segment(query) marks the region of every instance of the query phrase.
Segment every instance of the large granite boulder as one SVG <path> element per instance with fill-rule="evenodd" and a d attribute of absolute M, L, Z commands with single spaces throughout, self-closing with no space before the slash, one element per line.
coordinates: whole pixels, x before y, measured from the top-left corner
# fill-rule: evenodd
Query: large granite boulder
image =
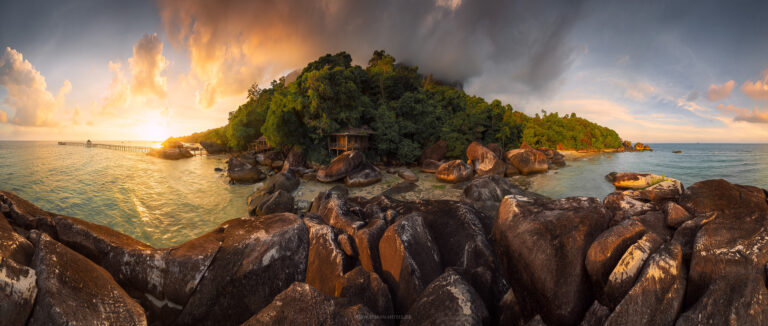
<path fill-rule="evenodd" d="M 354 267 L 352 258 L 345 254 L 342 249 L 336 241 L 337 237 L 332 227 L 326 224 L 316 216 L 311 215 L 303 219 L 309 231 L 309 247 L 306 277 L 306 283 L 316 288 L 327 295 L 333 296 L 336 290 L 336 283 L 340 281 L 346 273 Z"/>
<path fill-rule="evenodd" d="M 325 294 L 306 283 L 296 282 L 275 297 L 273 301 L 258 313 L 246 321 L 242 326 L 271 325 L 338 325 L 342 326 L 361 325 L 383 325 L 380 319 L 375 318 L 372 312 L 362 305 L 351 305 L 345 300 L 341 298 L 334 298 Z"/>
<path fill-rule="evenodd" d="M 345 274 L 343 278 L 336 283 L 336 287 L 335 296 L 344 298 L 353 304 L 362 304 L 376 315 L 381 316 L 385 316 L 393 314 L 393 307 L 391 297 L 388 289 L 386 285 L 376 273 L 370 272 L 359 266 Z"/>
<path fill-rule="evenodd" d="M 379 252 L 379 242 L 384 233 L 387 229 L 388 225 L 384 219 L 374 218 L 370 218 L 365 226 L 358 230 L 354 233 L 355 243 L 358 253 L 358 259 L 361 265 L 366 271 L 370 272 L 381 273 L 381 268 Z"/>
<path fill-rule="evenodd" d="M 585 257 L 591 244 L 607 227 L 611 216 L 597 198 L 576 197 L 554 200 L 537 200 L 521 196 L 510 195 L 504 198 L 499 209 L 499 216 L 493 228 L 493 241 L 499 262 L 517 296 L 528 299 L 520 302 L 528 315 L 539 314 L 548 325 L 575 325 L 581 320 L 589 305 L 593 300 L 584 263 Z"/>
<path fill-rule="evenodd" d="M 426 160 L 421 163 L 421 168 L 419 169 L 423 172 L 428 173 L 436 173 L 439 168 L 442 164 L 441 162 L 433 160 Z"/>
<path fill-rule="evenodd" d="M 25 325 L 26 322 L 32 310 L 37 292 L 36 278 L 36 274 L 34 270 L 28 267 L 18 263 L 9 258 L 0 256 L 0 325 Z"/>
<path fill-rule="evenodd" d="M 613 270 L 628 249 L 648 232 L 646 228 L 638 219 L 627 219 L 617 225 L 612 227 L 598 236 L 590 246 L 585 259 L 585 266 L 594 287 L 602 304 L 606 306 L 606 301 L 601 299 L 603 291 Z"/>
<path fill-rule="evenodd" d="M 627 195 L 625 192 L 616 191 L 606 196 L 603 202 L 604 206 L 612 213 L 613 217 L 610 225 L 615 225 L 629 218 L 647 213 L 658 209 L 657 205 L 653 203 L 644 202 Z"/>
<path fill-rule="evenodd" d="M 440 140 L 435 143 L 423 149 L 422 150 L 419 161 L 423 166 L 426 161 L 430 160 L 435 161 L 441 161 L 447 152 L 447 142 L 444 140 Z"/>
<path fill-rule="evenodd" d="M 362 187 L 374 184 L 379 182 L 382 180 L 382 176 L 381 172 L 378 168 L 371 164 L 367 162 L 363 162 L 352 172 L 345 177 L 344 182 L 347 187 Z"/>
<path fill-rule="evenodd" d="M 693 217 L 691 214 L 678 204 L 672 201 L 669 201 L 662 205 L 662 210 L 665 216 L 665 220 L 668 226 L 675 228 L 677 228 L 686 222 L 692 219 Z"/>
<path fill-rule="evenodd" d="M 462 279 L 460 275 L 450 269 L 429 284 L 407 313 L 410 318 L 403 320 L 401 325 L 405 326 L 412 325 L 475 325 L 479 326 L 489 324 L 490 316 L 480 297 L 474 289 Z"/>
<path fill-rule="evenodd" d="M 399 177 L 408 182 L 417 182 L 419 179 L 417 175 L 410 169 L 405 167 L 398 169 L 397 172 L 398 177 Z"/>
<path fill-rule="evenodd" d="M 288 154 L 284 161 L 283 168 L 284 171 L 289 169 L 294 170 L 303 169 L 306 165 L 306 160 L 303 154 L 302 150 L 294 148 Z"/>
<path fill-rule="evenodd" d="M 644 235 L 641 239 L 628 248 L 617 264 L 608 278 L 603 293 L 604 301 L 607 306 L 613 308 L 617 306 L 633 286 L 639 275 L 643 266 L 648 259 L 664 241 L 655 233 L 649 232 Z"/>
<path fill-rule="evenodd" d="M 607 320 L 605 325 L 671 325 L 675 322 L 682 306 L 686 285 L 686 270 L 682 260 L 682 251 L 679 245 L 674 243 L 668 243 L 663 245 L 646 263 L 634 286 L 619 304 Z"/>
<path fill-rule="evenodd" d="M 264 173 L 256 166 L 249 163 L 238 157 L 232 157 L 227 162 L 227 175 L 230 179 L 230 184 L 250 184 L 258 182 L 264 179 L 265 177 Z"/>
<path fill-rule="evenodd" d="M 147 154 L 147 155 L 163 159 L 172 160 L 176 160 L 193 157 L 194 155 L 188 150 L 184 148 L 151 148 Z"/>
<path fill-rule="evenodd" d="M 455 160 L 443 164 L 439 167 L 435 174 L 437 179 L 441 181 L 452 183 L 457 183 L 469 180 L 472 178 L 474 172 L 472 166 L 471 166 L 460 160 Z"/>
<path fill-rule="evenodd" d="M 309 243 L 308 229 L 301 219 L 294 214 L 282 213 L 253 218 L 240 218 L 227 221 L 214 231 L 203 236 L 214 238 L 221 243 L 215 257 L 198 283 L 196 288 L 175 323 L 181 325 L 238 325 L 260 311 L 270 303 L 275 296 L 295 282 L 304 280 L 306 275 Z"/>
<path fill-rule="evenodd" d="M 36 251 L 31 266 L 36 271 L 38 292 L 34 307 L 27 325 L 84 325 L 98 323 L 120 325 L 148 325 L 143 309 L 119 286 L 108 272 L 74 251 L 50 238 L 47 234 L 36 233 Z"/>
<path fill-rule="evenodd" d="M 544 196 L 528 191 L 524 190 L 503 177 L 496 175 L 489 175 L 476 178 L 464 187 L 461 200 L 468 203 L 477 209 L 482 211 L 490 216 L 497 216 L 499 206 L 504 197 L 511 195 L 519 195 L 534 198 L 544 199 Z"/>
<path fill-rule="evenodd" d="M 355 151 L 347 151 L 333 159 L 328 166 L 318 170 L 317 175 L 317 180 L 321 182 L 333 182 L 344 178 L 356 170 L 356 169 L 364 160 L 364 156 L 361 152 Z"/>
<path fill-rule="evenodd" d="M 546 172 L 548 169 L 548 161 L 546 155 L 539 151 L 529 147 L 508 151 L 505 154 L 506 161 L 514 166 L 521 174 L 526 175 Z"/>
<path fill-rule="evenodd" d="M 466 155 L 471 162 L 478 176 L 489 175 L 493 174 L 494 175 L 504 176 L 506 166 L 504 161 L 491 150 L 483 146 L 477 142 L 471 142 L 467 148 Z"/>
<path fill-rule="evenodd" d="M 248 206 L 248 211 L 250 216 L 263 216 L 278 213 L 293 212 L 294 206 L 294 197 L 289 193 L 281 189 L 270 193 L 268 193 L 260 190 L 250 195 L 247 202 Z"/>
<path fill-rule="evenodd" d="M 300 181 L 296 175 L 292 170 L 285 170 L 271 176 L 267 178 L 263 185 L 259 190 L 263 191 L 270 194 L 278 190 L 282 190 L 289 193 L 293 193 L 300 186 Z"/>
<path fill-rule="evenodd" d="M 28 266 L 31 258 L 34 252 L 34 246 L 25 238 L 14 231 L 4 216 L 0 213 L 0 256 L 12 260 L 21 265 Z M 0 205 L 4 205 L 1 202 Z"/>
<path fill-rule="evenodd" d="M 336 194 L 330 193 L 328 198 L 322 201 L 319 205 L 317 212 L 325 223 L 350 235 L 354 235 L 357 230 L 365 226 L 364 218 L 360 216 L 357 212 L 352 210 L 350 205 L 345 198 L 347 197 Z"/>
<path fill-rule="evenodd" d="M 612 172 L 605 176 L 607 181 L 612 183 L 616 189 L 627 189 L 638 190 L 647 188 L 663 181 L 667 181 L 667 178 L 649 173 L 621 172 Z"/>
<path fill-rule="evenodd" d="M 201 141 L 200 144 L 206 151 L 209 154 L 221 154 L 227 152 L 228 148 L 226 145 L 217 142 L 209 141 Z"/>
<path fill-rule="evenodd" d="M 691 185 L 685 192 L 680 201 L 681 206 L 697 216 L 703 216 L 706 220 L 702 224 L 696 236 L 691 257 L 688 290 L 686 297 L 687 304 L 691 304 L 703 295 L 712 284 L 721 278 L 734 278 L 738 275 L 749 274 L 763 274 L 765 265 L 768 261 L 768 204 L 765 192 L 759 188 L 732 184 L 724 180 L 706 180 Z"/>
<path fill-rule="evenodd" d="M 768 291 L 762 277 L 756 274 L 749 273 L 740 275 L 732 275 L 718 279 L 711 285 L 700 299 L 687 311 L 678 317 L 676 325 L 681 326 L 706 325 L 768 325 Z"/>
<path fill-rule="evenodd" d="M 427 229 L 421 214 L 411 214 L 401 218 L 386 230 L 379 243 L 379 250 L 382 272 L 381 276 L 390 289 L 396 313 L 405 314 L 429 283 L 441 274 L 440 254 Z"/>

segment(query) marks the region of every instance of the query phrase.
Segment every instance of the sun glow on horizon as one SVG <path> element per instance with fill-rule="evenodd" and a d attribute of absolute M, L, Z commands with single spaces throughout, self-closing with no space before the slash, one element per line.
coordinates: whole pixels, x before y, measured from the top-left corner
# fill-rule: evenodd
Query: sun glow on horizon
<path fill-rule="evenodd" d="M 157 141 L 163 141 L 172 135 L 169 126 L 169 119 L 158 113 L 153 113 L 148 115 L 138 127 L 137 129 L 137 133 L 142 140 Z"/>

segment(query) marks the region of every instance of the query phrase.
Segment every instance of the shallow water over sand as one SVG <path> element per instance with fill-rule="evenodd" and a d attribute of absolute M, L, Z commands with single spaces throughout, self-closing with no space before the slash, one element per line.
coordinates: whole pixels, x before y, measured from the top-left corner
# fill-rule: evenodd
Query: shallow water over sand
<path fill-rule="evenodd" d="M 176 161 L 167 161 L 137 153 L 70 146 L 59 146 L 54 142 L 0 142 L 0 189 L 12 191 L 45 210 L 77 217 L 113 228 L 157 247 L 163 247 L 178 244 L 210 231 L 223 221 L 247 215 L 246 198 L 258 185 L 228 185 L 224 172 L 214 172 L 215 167 L 225 167 L 224 156 L 197 157 Z M 656 152 L 601 154 L 569 161 L 566 168 L 531 177 L 516 177 L 513 182 L 520 184 L 532 182 L 531 190 L 556 198 L 579 195 L 603 197 L 614 189 L 602 177 L 612 171 L 652 172 L 680 179 L 686 186 L 703 179 L 724 178 L 732 182 L 768 188 L 768 145 L 662 144 L 653 146 Z M 459 198 L 464 186 L 439 183 L 433 175 L 419 172 L 418 188 L 412 192 L 395 197 L 404 200 Z M 382 182 L 368 187 L 351 189 L 351 196 L 373 197 L 402 180 L 395 175 L 385 173 Z M 311 201 L 317 193 L 336 185 L 303 181 L 295 195 L 297 199 Z M 683 150 L 683 154 L 672 154 L 677 149 Z"/>

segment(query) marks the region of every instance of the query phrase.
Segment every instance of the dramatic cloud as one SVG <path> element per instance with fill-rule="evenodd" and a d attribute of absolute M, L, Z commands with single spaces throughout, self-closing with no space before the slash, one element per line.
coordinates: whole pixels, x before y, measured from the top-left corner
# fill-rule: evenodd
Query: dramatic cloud
<path fill-rule="evenodd" d="M 156 34 L 145 34 L 133 48 L 133 57 L 129 59 L 132 76 L 131 89 L 132 94 L 140 96 L 153 95 L 160 98 L 166 97 L 166 78 L 160 75 L 167 65 L 166 59 L 162 54 L 163 45 Z"/>
<path fill-rule="evenodd" d="M 764 100 L 768 99 L 768 68 L 762 72 L 762 79 L 755 82 L 749 80 L 743 83 L 741 87 L 742 92 L 752 99 Z"/>
<path fill-rule="evenodd" d="M 7 46 L 0 55 L 0 86 L 7 88 L 8 94 L 4 101 L 5 105 L 15 110 L 14 117 L 9 121 L 14 124 L 26 126 L 51 126 L 56 124 L 52 119 L 52 115 L 63 105 L 66 94 L 70 92 L 72 87 L 67 79 L 55 98 L 48 90 L 45 79 L 28 60 L 24 59 L 21 53 Z M 8 121 L 7 115 L 3 113 L 2 121 Z"/>
<path fill-rule="evenodd" d="M 768 112 L 760 112 L 756 106 L 750 111 L 749 109 L 737 107 L 731 104 L 727 105 L 727 106 L 721 104 L 716 107 L 723 112 L 735 114 L 734 121 L 742 121 L 756 123 L 768 123 Z"/>
<path fill-rule="evenodd" d="M 735 87 L 735 80 L 731 80 L 721 85 L 711 84 L 707 92 L 707 98 L 711 101 L 718 101 L 727 98 Z"/>
<path fill-rule="evenodd" d="M 191 76 L 198 81 L 198 104 L 207 107 L 213 105 L 219 96 L 242 95 L 251 83 L 267 81 L 303 65 L 321 55 L 344 50 L 350 52 L 359 64 L 364 64 L 374 49 L 386 49 L 402 62 L 418 65 L 422 72 L 433 73 L 436 78 L 453 81 L 465 81 L 472 79 L 490 93 L 501 90 L 523 95 L 543 94 L 555 87 L 561 76 L 571 65 L 574 48 L 566 42 L 566 37 L 579 17 L 581 1 L 502 1 L 496 2 L 448 0 L 426 1 L 392 1 L 358 0 L 317 1 L 303 0 L 265 1 L 233 0 L 225 4 L 201 0 L 160 0 L 159 5 L 163 24 L 173 43 L 188 50 L 191 61 Z"/>
<path fill-rule="evenodd" d="M 155 34 L 146 34 L 133 46 L 133 57 L 128 59 L 130 67 L 130 81 L 126 81 L 121 61 L 109 61 L 109 68 L 113 75 L 109 94 L 103 99 L 102 112 L 112 112 L 117 108 L 123 107 L 135 98 L 151 97 L 166 98 L 166 78 L 161 74 L 168 64 L 162 53 L 163 44 Z"/>

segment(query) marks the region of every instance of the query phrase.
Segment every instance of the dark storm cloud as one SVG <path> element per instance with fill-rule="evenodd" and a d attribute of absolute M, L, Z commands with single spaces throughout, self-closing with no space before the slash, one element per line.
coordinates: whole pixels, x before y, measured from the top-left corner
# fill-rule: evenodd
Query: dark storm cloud
<path fill-rule="evenodd" d="M 204 1 L 159 0 L 161 16 L 170 38 L 189 50 L 193 73 L 205 84 L 204 91 L 198 94 L 201 103 L 209 107 L 218 95 L 229 95 L 243 92 L 251 82 L 274 77 L 278 73 L 301 66 L 319 55 L 347 50 L 363 65 L 374 49 L 385 49 L 401 61 L 420 66 L 421 71 L 445 80 L 460 81 L 484 75 L 511 88 L 536 93 L 549 89 L 570 65 L 573 48 L 567 41 L 567 35 L 580 16 L 581 1 L 467 1 L 451 0 L 421 1 L 329 0 L 321 1 L 299 0 L 265 1 L 233 0 L 216 2 Z"/>

